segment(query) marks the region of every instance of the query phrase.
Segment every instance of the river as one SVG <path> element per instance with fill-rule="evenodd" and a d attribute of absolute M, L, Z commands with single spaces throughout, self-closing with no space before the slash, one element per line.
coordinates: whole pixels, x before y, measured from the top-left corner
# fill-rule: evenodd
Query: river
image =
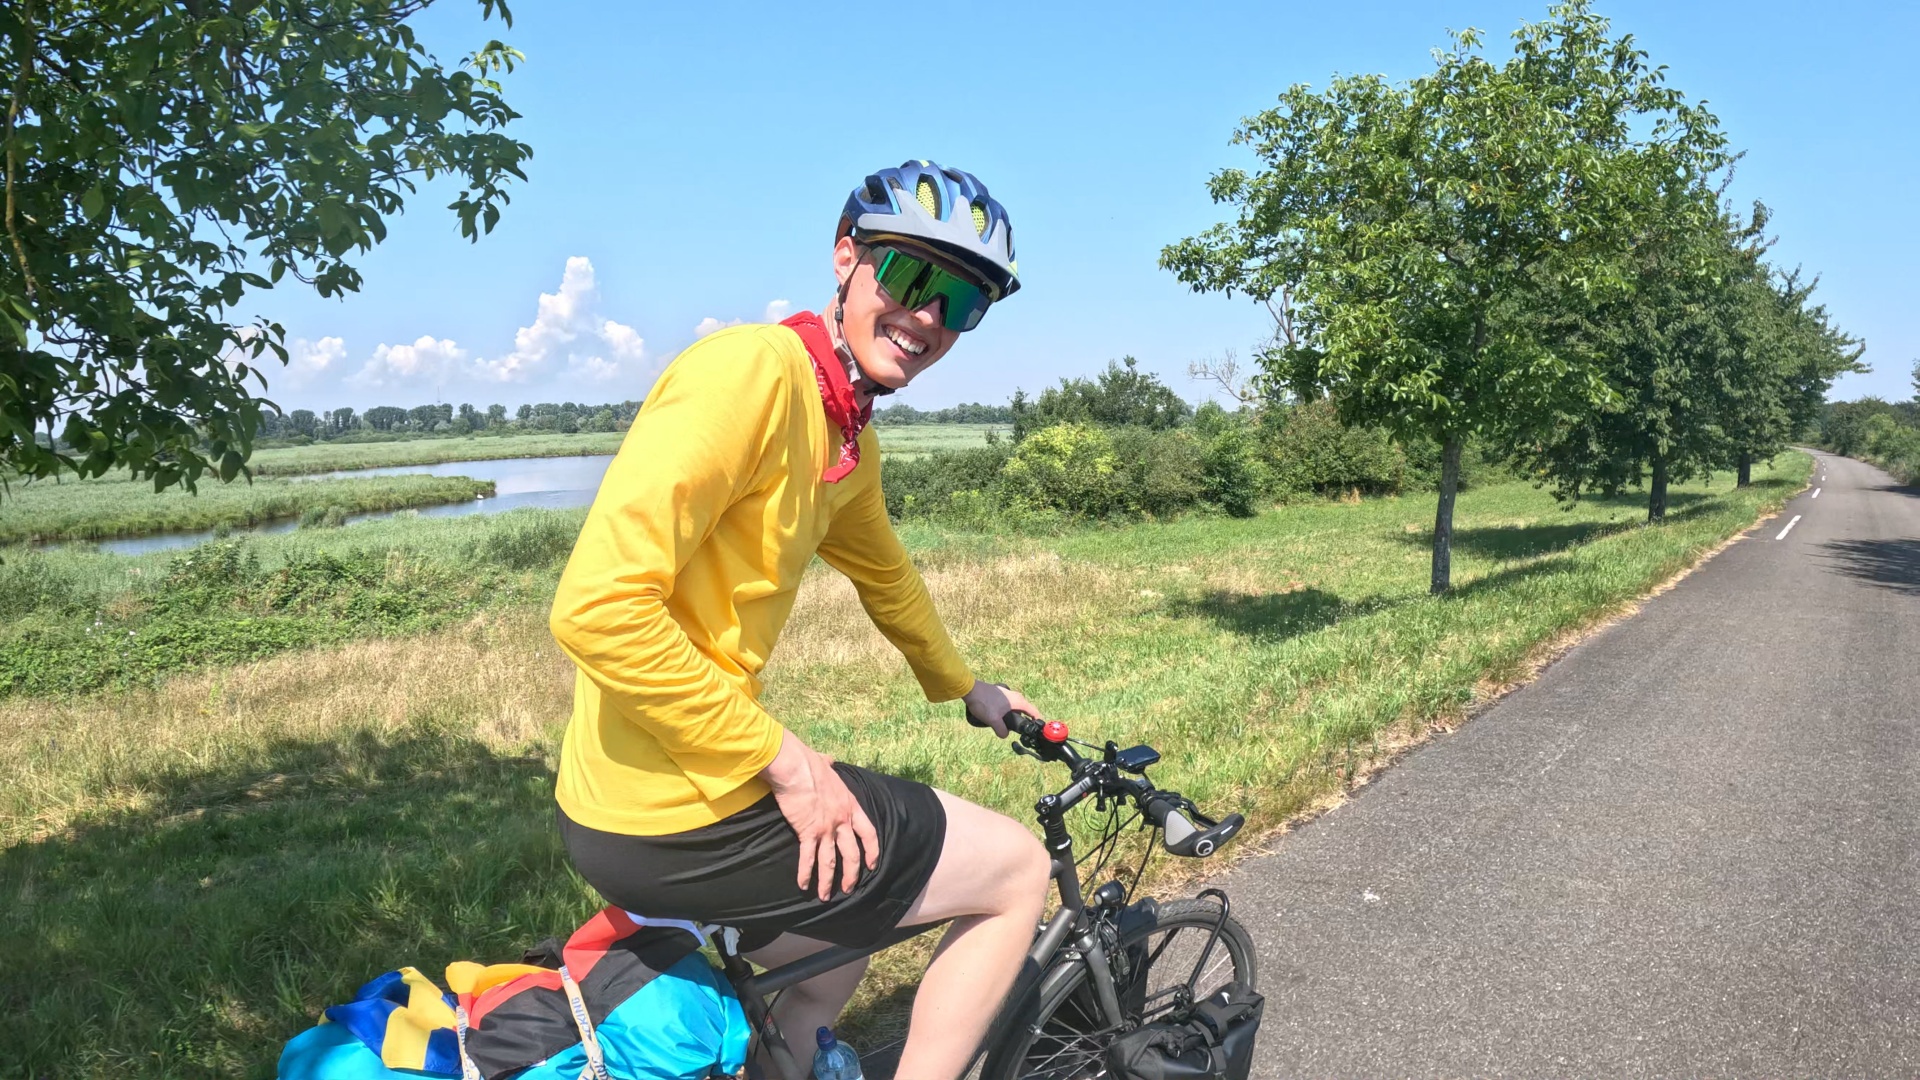
<path fill-rule="evenodd" d="M 495 513 L 526 507 L 561 509 L 590 505 L 611 459 L 612 455 L 500 459 L 339 471 L 302 478 L 317 480 L 407 474 L 468 477 L 495 482 L 495 495 L 468 502 L 421 507 L 416 512 L 423 517 L 451 517 L 482 513 Z M 101 552 L 132 555 L 193 546 L 214 538 L 212 529 L 101 540 L 96 543 Z M 233 531 L 233 535 L 253 535 L 286 532 L 298 528 L 298 519 L 284 519 Z M 386 517 L 405 511 L 382 511 L 349 516 L 348 523 Z"/>

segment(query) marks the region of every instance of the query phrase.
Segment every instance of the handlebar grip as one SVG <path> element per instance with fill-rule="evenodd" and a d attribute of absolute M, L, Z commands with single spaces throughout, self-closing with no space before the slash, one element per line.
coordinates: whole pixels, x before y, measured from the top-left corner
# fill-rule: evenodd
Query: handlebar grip
<path fill-rule="evenodd" d="M 1163 830 L 1163 846 L 1172 854 L 1184 857 L 1204 858 L 1212 854 L 1244 826 L 1244 817 L 1236 813 L 1217 823 L 1198 825 L 1170 798 L 1154 798 L 1141 809 L 1147 820 Z"/>
<path fill-rule="evenodd" d="M 1002 721 L 1009 732 L 1016 735 L 1037 737 L 1043 725 L 1037 719 L 1021 711 L 1015 710 L 1008 712 Z M 964 717 L 970 726 L 986 729 L 992 727 L 988 723 L 977 718 L 969 710 Z"/>

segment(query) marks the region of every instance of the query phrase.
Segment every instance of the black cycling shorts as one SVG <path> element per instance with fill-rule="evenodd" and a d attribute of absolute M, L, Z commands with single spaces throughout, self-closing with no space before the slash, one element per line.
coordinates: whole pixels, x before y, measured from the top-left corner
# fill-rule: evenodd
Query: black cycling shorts
<path fill-rule="evenodd" d="M 879 865 L 870 871 L 862 861 L 858 881 L 850 893 L 838 892 L 839 869 L 835 874 L 835 895 L 822 903 L 816 888 L 798 888 L 799 838 L 770 795 L 724 820 L 677 834 L 638 836 L 600 831 L 575 822 L 562 811 L 557 812 L 562 836 L 575 868 L 610 904 L 649 918 L 685 919 L 739 929 L 742 952 L 764 947 L 785 932 L 855 949 L 871 946 L 895 928 L 924 889 L 940 857 L 946 829 L 945 811 L 932 787 L 836 762 L 833 766 L 874 825 L 879 839 Z"/>

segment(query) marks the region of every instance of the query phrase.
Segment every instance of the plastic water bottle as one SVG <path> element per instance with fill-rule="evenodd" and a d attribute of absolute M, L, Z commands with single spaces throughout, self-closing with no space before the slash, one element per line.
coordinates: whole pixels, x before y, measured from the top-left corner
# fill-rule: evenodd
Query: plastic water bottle
<path fill-rule="evenodd" d="M 814 1080 L 863 1080 L 863 1074 L 857 1057 L 852 1048 L 838 1042 L 830 1028 L 822 1026 L 816 1032 L 817 1049 L 814 1059 L 812 1073 Z"/>

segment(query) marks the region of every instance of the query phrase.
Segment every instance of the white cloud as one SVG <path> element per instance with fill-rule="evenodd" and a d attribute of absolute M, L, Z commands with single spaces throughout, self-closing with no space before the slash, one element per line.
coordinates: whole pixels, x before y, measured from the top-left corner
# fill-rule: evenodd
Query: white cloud
<path fill-rule="evenodd" d="M 496 360 L 475 360 L 473 373 L 490 382 L 524 382 L 548 372 L 556 360 L 564 358 L 569 372 L 604 382 L 619 377 L 628 365 L 638 365 L 646 359 L 645 342 L 634 327 L 598 315 L 599 297 L 594 267 L 588 257 L 578 256 L 568 258 L 558 292 L 540 294 L 534 322 L 516 331 L 514 351 Z"/>
<path fill-rule="evenodd" d="M 641 360 L 644 356 L 644 341 L 633 327 L 621 324 L 612 320 L 605 320 L 600 329 L 600 336 L 614 356 L 621 360 Z"/>
<path fill-rule="evenodd" d="M 741 317 L 723 321 L 716 317 L 709 316 L 701 320 L 695 327 L 693 332 L 696 339 L 710 334 L 719 330 L 744 324 L 746 320 Z M 792 313 L 791 301 L 784 299 L 775 299 L 767 304 L 762 313 L 761 321 L 767 323 L 778 323 Z"/>
<path fill-rule="evenodd" d="M 345 347 L 343 339 L 337 336 L 327 336 L 314 341 L 298 337 L 287 342 L 288 360 L 284 370 L 285 380 L 290 387 L 304 387 L 331 370 L 338 370 L 338 366 L 345 358 Z"/>
<path fill-rule="evenodd" d="M 423 335 L 410 345 L 379 345 L 372 357 L 357 373 L 346 380 L 348 384 L 365 388 L 382 388 L 406 385 L 420 385 L 440 380 L 467 359 L 468 353 L 450 339 L 436 339 L 429 335 Z"/>

